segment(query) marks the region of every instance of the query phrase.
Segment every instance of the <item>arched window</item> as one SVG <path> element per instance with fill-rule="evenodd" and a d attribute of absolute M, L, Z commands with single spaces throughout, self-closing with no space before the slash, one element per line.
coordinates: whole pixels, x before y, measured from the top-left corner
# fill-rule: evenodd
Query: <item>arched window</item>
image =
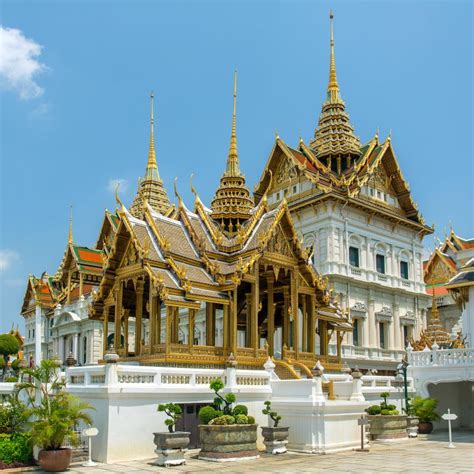
<path fill-rule="evenodd" d="M 83 338 L 83 364 L 86 364 L 87 360 L 87 338 L 85 335 Z"/>
<path fill-rule="evenodd" d="M 409 262 L 410 261 L 409 254 L 405 251 L 401 251 L 400 253 L 399 262 L 400 278 L 408 280 L 409 278 L 409 271 L 410 267 Z"/>

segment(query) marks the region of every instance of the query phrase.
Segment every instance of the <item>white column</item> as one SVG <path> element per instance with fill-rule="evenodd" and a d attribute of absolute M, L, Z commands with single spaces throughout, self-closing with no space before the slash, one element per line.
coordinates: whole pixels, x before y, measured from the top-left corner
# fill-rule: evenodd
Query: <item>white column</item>
<path fill-rule="evenodd" d="M 368 346 L 372 348 L 377 347 L 377 330 L 375 316 L 375 304 L 374 297 L 370 293 L 368 303 L 368 336 L 369 334 L 368 342 Z"/>
<path fill-rule="evenodd" d="M 399 315 L 399 305 L 398 300 L 396 297 L 393 306 L 393 323 L 391 329 L 393 333 L 394 338 L 393 340 L 394 344 L 394 348 L 398 350 L 401 349 L 405 349 L 402 340 L 401 335 L 401 331 Z"/>
<path fill-rule="evenodd" d="M 42 358 L 42 314 L 41 307 L 37 304 L 35 312 L 35 363 L 38 367 L 41 362 Z"/>
<path fill-rule="evenodd" d="M 79 362 L 79 334 L 77 333 L 75 333 L 73 337 L 73 355 L 77 362 L 78 364 Z"/>

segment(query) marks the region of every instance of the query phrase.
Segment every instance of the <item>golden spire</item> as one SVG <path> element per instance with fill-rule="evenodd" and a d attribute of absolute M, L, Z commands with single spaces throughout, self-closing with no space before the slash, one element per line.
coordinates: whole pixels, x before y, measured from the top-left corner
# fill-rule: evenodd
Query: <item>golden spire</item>
<path fill-rule="evenodd" d="M 340 99 L 339 94 L 339 86 L 337 81 L 336 70 L 335 58 L 334 47 L 334 41 L 333 20 L 334 16 L 332 10 L 330 12 L 330 59 L 329 80 L 327 92 L 328 101 L 331 101 Z"/>
<path fill-rule="evenodd" d="M 250 212 L 253 207 L 253 203 L 248 189 L 245 184 L 245 178 L 240 169 L 237 149 L 236 126 L 236 108 L 237 86 L 237 72 L 234 71 L 233 110 L 231 136 L 226 169 L 220 180 L 220 185 L 216 191 L 214 198 L 211 204 L 212 213 L 211 217 L 220 223 L 221 227 L 232 234 L 238 230 L 242 222 L 246 221 L 250 216 Z"/>
<path fill-rule="evenodd" d="M 232 119 L 231 136 L 229 149 L 227 162 L 226 173 L 227 176 L 240 176 L 240 171 L 238 155 L 237 147 L 236 126 L 236 111 L 237 89 L 237 71 L 234 71 L 234 80 L 233 103 L 233 110 Z"/>
<path fill-rule="evenodd" d="M 73 243 L 73 207 L 71 204 L 70 208 L 69 231 L 68 239 L 68 243 L 71 244 Z"/>
<path fill-rule="evenodd" d="M 150 94 L 150 141 L 147 166 L 146 177 L 144 178 L 151 177 L 159 179 L 158 167 L 157 166 L 155 149 L 154 140 L 154 95 L 153 90 Z"/>
<path fill-rule="evenodd" d="M 149 203 L 153 209 L 162 214 L 166 214 L 171 207 L 171 205 L 158 171 L 154 142 L 154 93 L 150 92 L 150 141 L 147 165 L 144 177 L 139 179 L 138 191 L 130 209 L 132 215 L 139 218 L 143 217 L 145 206 L 145 200 Z"/>
<path fill-rule="evenodd" d="M 330 54 L 329 77 L 326 100 L 323 104 L 318 124 L 315 130 L 314 139 L 310 142 L 311 147 L 315 152 L 317 158 L 338 174 L 342 173 L 347 169 L 351 167 L 353 163 L 360 155 L 360 141 L 355 135 L 347 113 L 345 109 L 345 105 L 340 95 L 339 85 L 337 80 L 334 47 L 334 35 L 333 20 L 334 16 L 331 10 L 330 15 Z"/>

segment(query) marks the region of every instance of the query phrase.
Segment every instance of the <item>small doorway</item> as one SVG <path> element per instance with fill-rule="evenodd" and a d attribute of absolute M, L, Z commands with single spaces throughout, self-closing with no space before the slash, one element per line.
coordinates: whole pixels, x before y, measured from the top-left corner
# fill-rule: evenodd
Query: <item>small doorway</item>
<path fill-rule="evenodd" d="M 198 428 L 199 422 L 198 414 L 201 407 L 208 405 L 206 404 L 180 404 L 183 413 L 181 418 L 177 421 L 176 426 L 176 431 L 185 431 L 190 432 L 190 440 L 189 449 L 200 448 L 199 432 Z"/>

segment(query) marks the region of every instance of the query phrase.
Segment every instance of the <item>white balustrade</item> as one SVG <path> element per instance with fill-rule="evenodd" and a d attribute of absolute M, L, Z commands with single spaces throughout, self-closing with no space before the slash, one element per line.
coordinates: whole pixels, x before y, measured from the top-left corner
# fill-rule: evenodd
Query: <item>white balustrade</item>
<path fill-rule="evenodd" d="M 474 365 L 474 349 L 456 349 L 426 350 L 417 352 L 409 351 L 409 364 L 414 367 L 443 366 L 470 366 Z"/>

